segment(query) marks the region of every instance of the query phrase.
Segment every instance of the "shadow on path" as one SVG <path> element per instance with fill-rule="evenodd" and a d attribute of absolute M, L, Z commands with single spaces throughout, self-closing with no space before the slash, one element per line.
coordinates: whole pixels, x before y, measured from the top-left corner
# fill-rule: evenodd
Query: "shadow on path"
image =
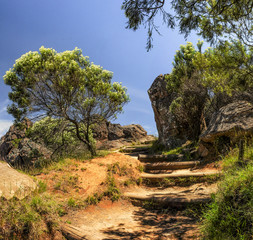
<path fill-rule="evenodd" d="M 197 239 L 198 233 L 196 229 L 197 227 L 197 219 L 189 217 L 183 216 L 183 212 L 174 210 L 168 211 L 166 213 L 160 210 L 148 210 L 144 208 L 140 208 L 139 210 L 134 212 L 133 219 L 140 224 L 139 225 L 138 228 L 133 229 L 129 228 L 124 224 L 120 224 L 117 226 L 108 228 L 102 231 L 107 237 L 103 240 L 110 239 L 138 239 L 136 240 L 145 239 L 158 239 L 162 240 L 169 239 L 176 239 L 180 240 L 189 239 Z"/>

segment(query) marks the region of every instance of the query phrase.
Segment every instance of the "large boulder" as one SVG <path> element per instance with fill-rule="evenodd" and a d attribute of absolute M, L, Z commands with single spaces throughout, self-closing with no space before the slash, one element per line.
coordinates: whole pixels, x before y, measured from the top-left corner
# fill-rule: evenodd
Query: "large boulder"
<path fill-rule="evenodd" d="M 248 135 L 253 135 L 253 104 L 247 101 L 236 101 L 221 108 L 218 112 L 214 113 L 212 117 L 209 125 L 205 132 L 201 133 L 200 140 L 207 142 L 214 142 L 217 137 L 225 136 L 230 138 L 231 140 L 235 140 L 239 138 L 243 135 L 243 136 Z"/>
<path fill-rule="evenodd" d="M 0 140 L 0 160 L 4 161 L 8 163 L 13 166 L 20 167 L 27 166 L 31 166 L 41 159 L 49 159 L 52 153 L 48 149 L 42 145 L 34 142 L 26 137 L 26 132 L 28 128 L 32 126 L 32 122 L 26 118 L 21 124 L 17 125 L 12 125 L 9 130 Z"/>
<path fill-rule="evenodd" d="M 25 197 L 31 193 L 32 191 L 36 189 L 37 185 L 34 180 L 30 177 L 17 171 L 12 168 L 6 163 L 0 162 L 0 174 L 1 178 L 0 185 L 0 197 L 3 197 L 8 200 L 14 197 L 21 199 Z"/>
<path fill-rule="evenodd" d="M 155 120 L 158 132 L 159 138 L 160 143 L 167 147 L 173 147 L 177 145 L 182 143 L 185 139 L 180 138 L 173 115 L 169 110 L 170 106 L 173 101 L 177 96 L 177 94 L 172 92 L 168 92 L 164 75 L 160 75 L 155 79 L 148 92 L 148 93 L 154 113 Z"/>
<path fill-rule="evenodd" d="M 216 147 L 222 147 L 221 145 L 224 143 L 232 144 L 237 143 L 240 138 L 245 137 L 253 137 L 253 106 L 252 102 L 242 100 L 238 100 L 221 107 L 218 111 L 213 114 L 208 127 L 201 135 L 200 138 L 199 154 L 203 157 L 206 157 L 214 152 Z M 220 146 L 214 146 L 218 144 Z"/>

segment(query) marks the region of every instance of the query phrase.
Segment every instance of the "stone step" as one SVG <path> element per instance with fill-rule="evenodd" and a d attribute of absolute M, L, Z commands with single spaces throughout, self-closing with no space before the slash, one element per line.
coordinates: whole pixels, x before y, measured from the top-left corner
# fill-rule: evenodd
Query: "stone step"
<path fill-rule="evenodd" d="M 169 178 L 183 178 L 198 177 L 202 177 L 215 175 L 219 175 L 220 173 L 219 171 L 215 170 L 211 170 L 209 171 L 202 172 L 200 171 L 194 171 L 196 172 L 190 171 L 180 171 L 169 173 L 161 174 L 143 173 L 140 176 L 141 178 L 146 179 L 151 181 L 155 181 L 162 180 Z"/>
<path fill-rule="evenodd" d="M 182 161 L 186 159 L 184 159 L 185 157 L 181 154 L 177 154 L 161 155 L 157 155 L 143 154 L 139 154 L 138 156 L 138 160 L 142 162 L 150 162 L 150 163 L 166 161 Z"/>
<path fill-rule="evenodd" d="M 150 148 L 151 147 L 128 147 L 120 150 L 122 151 L 120 152 L 127 153 L 136 153 L 143 152 L 143 153 L 147 152 Z"/>
<path fill-rule="evenodd" d="M 79 228 L 69 224 L 64 224 L 61 226 L 61 230 L 64 237 L 69 240 L 82 240 L 87 239 L 85 234 L 83 230 Z"/>
<path fill-rule="evenodd" d="M 146 171 L 147 170 L 171 170 L 186 169 L 195 167 L 200 164 L 200 161 L 188 161 L 184 162 L 162 162 L 150 163 L 146 163 L 144 166 Z"/>
<path fill-rule="evenodd" d="M 217 184 L 213 184 L 206 186 L 200 183 L 189 187 L 174 187 L 168 188 L 162 191 L 142 189 L 142 188 L 135 190 L 132 192 L 127 192 L 123 194 L 125 197 L 129 198 L 134 201 L 149 202 L 156 204 L 160 207 L 177 206 L 185 206 L 189 204 L 196 204 L 209 202 L 211 199 L 211 193 L 215 192 L 217 188 Z"/>

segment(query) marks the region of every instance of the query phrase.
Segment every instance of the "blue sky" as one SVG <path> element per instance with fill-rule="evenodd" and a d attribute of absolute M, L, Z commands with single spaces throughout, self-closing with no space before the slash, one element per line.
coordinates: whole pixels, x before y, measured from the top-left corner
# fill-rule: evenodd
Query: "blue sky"
<path fill-rule="evenodd" d="M 12 122 L 12 117 L 6 113 L 6 107 L 8 104 L 8 93 L 11 89 L 4 84 L 3 77 L 6 71 L 13 66 L 16 60 L 23 54 L 29 51 L 37 51 L 42 45 L 49 48 L 53 48 L 59 52 L 67 50 L 71 50 L 77 47 L 82 49 L 85 56 L 89 56 L 91 62 L 100 65 L 114 73 L 113 81 L 120 82 L 128 88 L 128 93 L 132 101 L 124 107 L 124 113 L 118 116 L 116 122 L 125 125 L 133 123 L 141 124 L 150 134 L 156 134 L 156 128 L 152 108 L 148 96 L 147 91 L 156 77 L 160 74 L 168 73 L 171 71 L 173 58 L 175 51 L 179 49 L 181 43 L 185 45 L 186 41 L 183 36 L 179 34 L 177 28 L 173 31 L 168 29 L 164 26 L 160 25 L 161 36 L 154 35 L 154 48 L 148 53 L 145 48 L 146 40 L 146 30 L 142 28 L 135 32 L 125 28 L 126 24 L 126 19 L 121 8 L 122 1 L 116 0 L 77 0 L 73 1 L 67 0 L 45 0 L 41 1 L 37 0 L 0 0 L 0 78 L 0 136 L 4 134 Z M 196 44 L 198 37 L 193 33 L 187 40 Z"/>

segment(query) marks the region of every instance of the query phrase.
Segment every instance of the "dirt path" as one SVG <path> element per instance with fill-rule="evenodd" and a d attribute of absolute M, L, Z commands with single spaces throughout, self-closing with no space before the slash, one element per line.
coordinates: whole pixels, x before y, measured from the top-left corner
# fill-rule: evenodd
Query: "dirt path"
<path fill-rule="evenodd" d="M 124 239 L 124 240 L 131 239 L 143 240 L 146 239 L 155 239 L 159 240 L 166 239 L 197 239 L 198 233 L 196 219 L 190 217 L 184 216 L 183 212 L 174 210 L 164 212 L 160 210 L 148 210 L 142 207 L 133 206 L 129 201 L 122 200 L 117 202 L 104 201 L 95 206 L 90 206 L 86 209 L 78 212 L 72 215 L 71 214 L 67 217 L 71 221 L 71 225 L 75 227 L 78 232 L 79 236 L 89 240 Z"/>
<path fill-rule="evenodd" d="M 197 218 L 189 214 L 188 210 L 180 210 L 172 207 L 165 210 L 155 210 L 150 202 L 150 196 L 160 199 L 171 197 L 175 199 L 182 198 L 186 199 L 190 202 L 196 199 L 205 199 L 209 198 L 211 192 L 214 192 L 216 188 L 215 184 L 198 183 L 187 187 L 176 186 L 163 189 L 146 186 L 137 186 L 125 189 L 123 195 L 132 198 L 130 194 L 135 195 L 133 198 L 140 196 L 144 202 L 145 207 L 141 206 L 134 206 L 129 199 L 113 202 L 105 200 L 96 205 L 90 206 L 83 210 L 70 213 L 62 219 L 66 223 L 63 228 L 66 233 L 71 231 L 77 234 L 75 239 L 101 240 L 112 239 L 172 239 L 198 239 L 199 234 L 198 227 Z M 135 157 L 131 157 L 121 153 L 115 153 L 106 157 L 91 161 L 90 164 L 105 164 L 109 162 L 110 164 L 115 163 L 116 159 L 130 166 L 138 166 L 139 163 Z M 215 169 L 203 168 L 199 172 L 215 171 Z M 175 170 L 176 175 L 181 171 L 184 173 L 192 170 Z M 192 172 L 197 173 L 196 168 Z M 144 201 L 149 199 L 149 203 Z"/>

